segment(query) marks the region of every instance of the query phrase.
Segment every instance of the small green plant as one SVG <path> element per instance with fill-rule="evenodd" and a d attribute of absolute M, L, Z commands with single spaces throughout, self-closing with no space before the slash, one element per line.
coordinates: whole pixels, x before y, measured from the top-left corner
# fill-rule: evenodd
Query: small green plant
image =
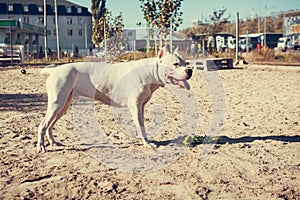
<path fill-rule="evenodd" d="M 203 144 L 206 137 L 207 136 L 187 136 L 183 139 L 182 144 L 185 146 L 194 146 L 199 144 Z"/>

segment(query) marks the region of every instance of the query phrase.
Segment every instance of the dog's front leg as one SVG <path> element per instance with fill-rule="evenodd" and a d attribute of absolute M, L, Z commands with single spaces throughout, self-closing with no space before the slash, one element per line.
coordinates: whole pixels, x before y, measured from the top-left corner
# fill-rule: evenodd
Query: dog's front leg
<path fill-rule="evenodd" d="M 146 135 L 146 133 L 144 123 L 144 105 L 138 102 L 137 102 L 134 101 L 129 104 L 129 109 L 136 127 L 138 137 L 140 138 L 144 146 L 148 148 L 154 148 L 157 146 L 154 144 L 150 144 L 150 143 Z"/>

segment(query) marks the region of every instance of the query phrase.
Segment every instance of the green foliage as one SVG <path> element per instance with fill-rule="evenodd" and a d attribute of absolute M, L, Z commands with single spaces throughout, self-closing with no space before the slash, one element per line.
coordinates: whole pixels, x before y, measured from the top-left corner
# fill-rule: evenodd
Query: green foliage
<path fill-rule="evenodd" d="M 168 35 L 170 26 L 172 19 L 172 28 L 175 32 L 176 31 L 183 21 L 182 17 L 183 13 L 181 11 L 180 13 L 181 2 L 184 0 L 139 0 L 141 3 L 141 7 L 145 20 L 150 23 L 153 27 L 157 28 L 161 35 L 165 36 Z"/>
<path fill-rule="evenodd" d="M 124 28 L 124 24 L 123 20 L 122 13 L 115 17 L 113 17 L 111 12 L 105 7 L 105 0 L 92 0 L 92 13 L 94 18 L 93 27 L 93 31 L 92 40 L 94 44 L 98 45 L 103 41 L 105 36 L 108 39 L 114 36 L 116 36 L 123 32 Z M 104 35 L 104 26 L 105 28 L 105 34 L 107 35 Z"/>

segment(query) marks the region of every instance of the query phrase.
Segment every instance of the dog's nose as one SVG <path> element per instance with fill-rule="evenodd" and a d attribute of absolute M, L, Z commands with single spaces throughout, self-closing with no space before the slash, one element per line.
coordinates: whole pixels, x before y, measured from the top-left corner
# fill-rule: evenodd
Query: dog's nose
<path fill-rule="evenodd" d="M 191 78 L 193 71 L 192 69 L 188 68 L 185 70 L 187 77 L 186 78 L 187 80 Z"/>

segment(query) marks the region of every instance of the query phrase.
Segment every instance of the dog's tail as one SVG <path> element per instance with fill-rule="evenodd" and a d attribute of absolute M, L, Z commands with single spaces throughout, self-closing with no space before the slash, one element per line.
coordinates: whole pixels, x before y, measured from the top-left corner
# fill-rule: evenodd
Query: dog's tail
<path fill-rule="evenodd" d="M 55 64 L 52 64 L 47 66 L 43 69 L 42 69 L 40 73 L 43 74 L 50 74 L 53 69 L 55 69 L 54 66 L 55 68 Z"/>

